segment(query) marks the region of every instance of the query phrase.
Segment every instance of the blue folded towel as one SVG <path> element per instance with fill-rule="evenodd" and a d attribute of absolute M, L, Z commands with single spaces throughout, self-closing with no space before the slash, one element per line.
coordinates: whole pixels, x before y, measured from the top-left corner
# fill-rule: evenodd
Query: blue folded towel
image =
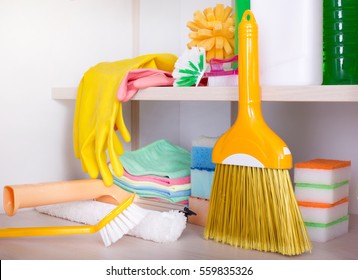
<path fill-rule="evenodd" d="M 120 179 L 115 177 L 114 179 L 114 183 L 119 186 L 123 186 L 127 188 L 128 189 L 132 189 L 134 193 L 135 192 L 139 192 L 140 191 L 143 195 L 144 193 L 157 194 L 163 196 L 171 197 L 190 196 L 191 194 L 191 190 L 189 189 L 190 190 L 175 191 L 165 190 L 161 188 L 157 188 L 150 186 L 141 186 L 130 184 Z"/>
<path fill-rule="evenodd" d="M 134 189 L 123 184 L 118 182 L 117 180 L 114 180 L 114 184 L 129 192 L 134 193 L 134 192 L 140 197 L 151 198 L 156 199 L 160 199 L 168 201 L 172 203 L 180 203 L 188 201 L 190 195 L 188 196 L 172 196 L 164 195 L 161 193 L 156 191 L 142 190 L 134 190 Z"/>

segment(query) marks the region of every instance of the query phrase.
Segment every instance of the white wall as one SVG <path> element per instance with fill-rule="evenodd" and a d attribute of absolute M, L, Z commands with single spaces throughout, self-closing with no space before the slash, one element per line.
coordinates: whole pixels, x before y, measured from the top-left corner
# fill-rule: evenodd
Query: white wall
<path fill-rule="evenodd" d="M 74 158 L 72 146 L 72 121 L 74 109 L 74 101 L 56 101 L 51 99 L 51 87 L 62 86 L 76 86 L 85 70 L 101 61 L 118 60 L 132 55 L 131 0 L 50 0 L 0 0 L 0 158 L 0 208 L 2 212 L 2 186 L 9 184 L 19 184 L 74 179 L 84 177 L 78 160 Z"/>
<path fill-rule="evenodd" d="M 89 67 L 101 61 L 112 61 L 132 56 L 131 0 L 48 0 L 0 0 L 0 185 L 30 183 L 81 178 L 85 176 L 81 170 L 78 160 L 74 158 L 72 146 L 72 121 L 74 109 L 74 101 L 60 101 L 51 99 L 51 87 L 76 86 L 85 70 Z M 358 151 L 356 147 L 358 128 L 355 124 L 358 117 L 358 104 L 264 103 L 264 113 L 268 123 L 289 145 L 296 162 L 317 157 L 323 157 L 352 160 L 352 174 L 350 196 L 350 212 L 358 214 L 358 205 L 356 189 L 358 179 L 357 174 Z M 155 102 L 150 101 L 142 103 L 141 138 L 141 146 L 159 138 L 166 138 L 189 149 L 191 145 L 191 140 L 202 134 L 210 136 L 219 135 L 229 127 L 229 102 Z M 192 1 L 142 0 L 141 5 L 140 40 L 139 53 L 160 52 L 171 52 L 180 56 L 185 47 L 188 30 L 185 26 L 195 10 L 215 5 L 217 1 Z M 228 5 L 232 1 L 222 1 Z"/>
<path fill-rule="evenodd" d="M 147 118 L 141 118 L 141 138 L 140 145 L 145 145 L 159 138 L 166 138 L 190 151 L 192 140 L 202 135 L 211 136 L 220 136 L 230 125 L 230 102 L 222 102 L 154 102 L 142 102 L 141 107 L 141 114 Z M 156 0 L 147 1 L 142 0 L 140 12 L 140 53 L 170 52 L 180 56 L 187 47 L 187 43 L 190 41 L 188 35 L 190 31 L 186 26 L 187 22 L 193 20 L 193 15 L 196 10 L 202 11 L 208 7 L 214 7 L 218 2 L 214 0 L 191 1 L 185 0 L 178 1 Z M 231 0 L 219 1 L 226 5 L 231 5 Z"/>

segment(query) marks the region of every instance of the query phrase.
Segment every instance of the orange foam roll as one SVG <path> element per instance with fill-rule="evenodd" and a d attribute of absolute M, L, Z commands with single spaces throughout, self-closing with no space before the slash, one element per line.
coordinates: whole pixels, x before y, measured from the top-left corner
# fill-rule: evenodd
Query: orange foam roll
<path fill-rule="evenodd" d="M 14 216 L 18 209 L 68 202 L 94 199 L 114 204 L 119 204 L 129 197 L 129 193 L 114 185 L 107 187 L 104 184 L 102 180 L 97 179 L 64 181 L 32 184 L 9 185 L 5 186 L 3 197 L 5 213 L 10 216 Z"/>

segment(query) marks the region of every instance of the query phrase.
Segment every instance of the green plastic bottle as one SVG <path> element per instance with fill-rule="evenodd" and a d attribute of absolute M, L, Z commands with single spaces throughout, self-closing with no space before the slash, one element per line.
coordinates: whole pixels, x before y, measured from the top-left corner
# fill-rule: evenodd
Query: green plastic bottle
<path fill-rule="evenodd" d="M 235 3 L 235 26 L 236 24 L 235 33 L 235 39 L 236 37 L 235 44 L 235 53 L 237 56 L 238 52 L 238 25 L 240 22 L 242 18 L 242 16 L 245 11 L 250 9 L 250 0 L 236 0 Z"/>
<path fill-rule="evenodd" d="M 358 0 L 324 0 L 323 5 L 323 84 L 328 85 L 358 84 Z"/>

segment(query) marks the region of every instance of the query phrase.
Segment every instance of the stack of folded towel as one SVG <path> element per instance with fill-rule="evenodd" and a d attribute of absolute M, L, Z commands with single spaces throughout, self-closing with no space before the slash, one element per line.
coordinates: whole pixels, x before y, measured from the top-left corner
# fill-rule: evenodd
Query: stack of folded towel
<path fill-rule="evenodd" d="M 142 148 L 135 151 L 127 151 L 119 158 L 124 168 L 124 175 L 117 178 L 113 172 L 114 180 L 114 184 L 130 192 L 135 192 L 140 198 L 148 198 L 161 201 L 165 201 L 178 204 L 188 205 L 188 200 L 191 193 L 190 172 L 191 157 L 190 152 L 176 145 L 172 144 L 166 140 L 158 140 Z"/>
<path fill-rule="evenodd" d="M 197 139 L 193 140 L 192 145 L 191 179 L 191 196 L 189 200 L 189 205 L 190 209 L 198 215 L 189 217 L 189 222 L 199 225 L 205 226 L 206 219 L 208 211 L 209 202 L 212 186 L 213 177 L 214 175 L 215 165 L 212 161 L 212 153 L 213 147 L 216 142 L 218 138 L 202 136 Z"/>

